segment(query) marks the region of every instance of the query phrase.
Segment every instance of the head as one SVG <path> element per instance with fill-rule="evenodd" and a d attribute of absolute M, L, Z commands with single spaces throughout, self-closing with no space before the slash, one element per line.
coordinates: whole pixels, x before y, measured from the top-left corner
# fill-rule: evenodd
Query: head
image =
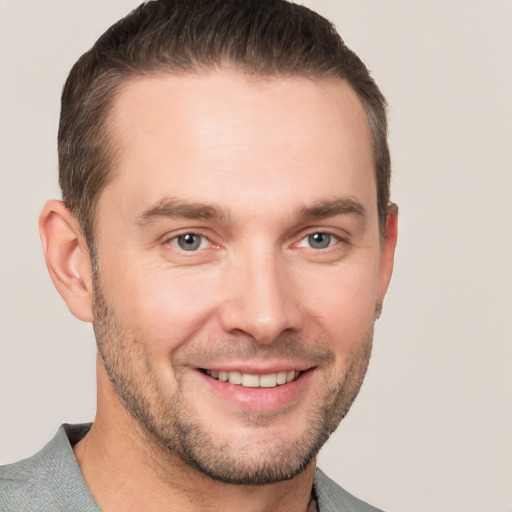
<path fill-rule="evenodd" d="M 144 437 L 166 454 L 220 482 L 240 484 L 263 484 L 289 479 L 311 465 L 318 451 L 350 407 L 362 383 L 370 355 L 374 325 L 391 276 L 396 233 L 396 213 L 389 211 L 389 158 L 386 139 L 385 101 L 362 62 L 346 47 L 330 23 L 305 8 L 280 0 L 172 0 L 147 2 L 107 31 L 74 67 L 64 89 L 59 140 L 60 177 L 65 207 L 45 207 L 41 223 L 47 260 L 54 282 L 76 317 L 93 322 L 100 355 L 100 396 L 97 421 L 125 410 Z"/>

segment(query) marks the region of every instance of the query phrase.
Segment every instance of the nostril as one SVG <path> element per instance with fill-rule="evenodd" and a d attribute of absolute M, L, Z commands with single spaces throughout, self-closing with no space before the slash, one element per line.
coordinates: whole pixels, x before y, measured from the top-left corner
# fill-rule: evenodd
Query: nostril
<path fill-rule="evenodd" d="M 264 254 L 260 252 L 259 259 L 254 252 L 248 255 L 243 268 L 239 268 L 235 278 L 231 277 L 226 291 L 226 296 L 219 310 L 221 322 L 224 329 L 231 334 L 237 336 L 243 335 L 248 336 L 259 344 L 266 345 L 271 343 L 277 338 L 285 333 L 297 332 L 300 328 L 303 317 L 300 310 L 300 296 L 292 281 L 294 276 L 290 275 L 291 269 L 282 267 L 277 260 L 269 261 L 268 247 Z"/>

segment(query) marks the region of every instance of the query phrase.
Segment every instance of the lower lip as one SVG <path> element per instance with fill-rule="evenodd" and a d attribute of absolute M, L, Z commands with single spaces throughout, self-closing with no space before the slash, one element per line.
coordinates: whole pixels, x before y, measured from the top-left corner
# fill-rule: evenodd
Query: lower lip
<path fill-rule="evenodd" d="M 218 397 L 222 399 L 223 403 L 228 402 L 237 408 L 252 411 L 270 412 L 291 406 L 298 401 L 305 390 L 313 375 L 314 368 L 301 373 L 297 379 L 289 383 L 276 386 L 272 388 L 256 388 L 244 387 L 240 385 L 235 385 L 215 379 L 199 371 L 194 372 L 201 377 L 204 382 L 213 392 Z"/>

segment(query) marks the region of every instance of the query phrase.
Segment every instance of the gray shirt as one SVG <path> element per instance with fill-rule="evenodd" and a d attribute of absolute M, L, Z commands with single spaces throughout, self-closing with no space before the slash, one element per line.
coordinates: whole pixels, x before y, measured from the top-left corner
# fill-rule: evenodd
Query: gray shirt
<path fill-rule="evenodd" d="M 86 435 L 91 424 L 73 425 L 63 424 L 55 436 L 41 451 L 29 458 L 16 463 L 0 467 L 0 512 L 101 512 L 85 481 L 71 447 Z M 315 475 L 314 486 L 319 512 L 382 512 L 377 509 L 357 499 L 328 478 L 324 473 L 317 469 Z"/>

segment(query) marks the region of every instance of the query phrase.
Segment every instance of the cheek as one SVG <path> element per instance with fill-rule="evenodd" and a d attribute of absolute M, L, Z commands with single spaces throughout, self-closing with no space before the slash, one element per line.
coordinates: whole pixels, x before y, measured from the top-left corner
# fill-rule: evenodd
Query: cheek
<path fill-rule="evenodd" d="M 378 267 L 374 265 L 359 266 L 348 264 L 323 274 L 319 273 L 310 276 L 305 282 L 310 284 L 303 286 L 303 294 L 305 298 L 302 305 L 304 313 L 311 317 L 320 329 L 334 345 L 339 347 L 341 343 L 346 350 L 357 350 L 359 346 L 365 339 L 375 320 L 375 311 L 378 294 Z"/>
<path fill-rule="evenodd" d="M 201 329 L 216 308 L 216 299 L 214 277 L 205 275 L 201 272 L 179 272 L 148 272 L 136 278 L 125 280 L 118 296 L 119 304 L 115 309 L 129 327 L 131 331 L 135 332 L 138 339 L 151 346 L 149 350 L 153 352 L 167 352 L 175 349 L 188 340 Z"/>

